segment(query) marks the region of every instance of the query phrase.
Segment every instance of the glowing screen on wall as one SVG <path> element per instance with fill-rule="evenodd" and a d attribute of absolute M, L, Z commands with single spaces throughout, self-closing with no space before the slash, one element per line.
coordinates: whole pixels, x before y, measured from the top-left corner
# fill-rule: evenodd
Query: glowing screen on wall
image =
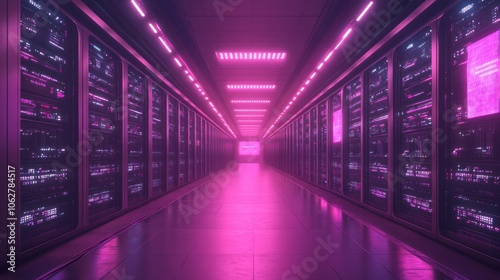
<path fill-rule="evenodd" d="M 333 113 L 333 141 L 334 143 L 341 142 L 342 140 L 342 110 L 338 110 Z"/>
<path fill-rule="evenodd" d="M 254 141 L 246 141 L 242 142 L 239 142 L 239 154 L 242 155 L 259 155 L 260 153 L 260 142 Z"/>
<path fill-rule="evenodd" d="M 500 30 L 474 43 L 467 47 L 468 54 L 467 75 L 467 95 L 468 119 L 500 112 L 500 87 L 499 76 Z"/>

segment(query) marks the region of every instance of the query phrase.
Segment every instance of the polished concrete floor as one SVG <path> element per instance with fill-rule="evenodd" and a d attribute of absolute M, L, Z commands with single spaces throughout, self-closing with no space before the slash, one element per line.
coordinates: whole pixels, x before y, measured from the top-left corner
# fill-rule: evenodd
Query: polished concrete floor
<path fill-rule="evenodd" d="M 150 217 L 141 221 L 53 275 L 49 279 L 194 279 L 199 280 L 284 279 L 452 279 L 422 259 L 406 247 L 392 241 L 382 231 L 358 221 L 327 201 L 292 183 L 277 172 L 257 164 L 240 164 L 239 170 L 227 170 L 214 181 L 201 186 Z"/>

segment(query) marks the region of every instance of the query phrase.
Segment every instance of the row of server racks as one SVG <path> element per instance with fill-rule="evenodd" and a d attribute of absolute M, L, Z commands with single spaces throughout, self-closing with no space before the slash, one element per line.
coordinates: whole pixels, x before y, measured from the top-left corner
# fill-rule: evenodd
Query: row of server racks
<path fill-rule="evenodd" d="M 498 265 L 500 258 L 500 52 L 500 3 L 496 1 L 460 1 L 444 10 L 437 18 L 429 22 L 379 58 L 378 62 L 362 69 L 356 69 L 327 93 L 328 97 L 319 100 L 306 108 L 265 141 L 265 161 L 276 168 L 362 205 L 374 211 L 451 245 L 455 246 Z"/>
<path fill-rule="evenodd" d="M 206 117 L 180 98 L 169 87 L 147 75 L 139 63 L 129 62 L 109 45 L 62 11 L 49 13 L 43 10 L 43 1 L 22 0 L 20 5 L 17 1 L 4 1 L 0 10 L 21 12 L 17 15 L 4 18 L 18 18 L 19 33 L 9 34 L 10 41 L 19 39 L 18 49 L 8 58 L 18 62 L 18 67 L 11 68 L 10 73 L 20 83 L 18 89 L 9 91 L 8 100 L 8 137 L 9 146 L 8 164 L 16 168 L 17 179 L 16 183 L 18 227 L 16 239 L 18 254 L 27 255 L 72 234 L 101 223 L 224 167 L 234 156 L 234 141 Z"/>

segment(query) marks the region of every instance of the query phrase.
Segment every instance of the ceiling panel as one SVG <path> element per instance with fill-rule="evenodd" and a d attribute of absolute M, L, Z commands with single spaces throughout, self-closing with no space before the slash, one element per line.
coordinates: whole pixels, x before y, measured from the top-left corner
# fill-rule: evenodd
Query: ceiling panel
<path fill-rule="evenodd" d="M 277 114 L 272 112 L 277 101 L 284 96 L 289 96 L 289 92 L 284 92 L 289 84 L 307 53 L 307 49 L 312 47 L 310 41 L 313 34 L 321 31 L 320 16 L 323 8 L 327 4 L 326 0 L 307 1 L 303 0 L 272 0 L 210 1 L 190 0 L 184 2 L 183 8 L 194 37 L 197 42 L 209 70 L 209 76 L 215 84 L 217 92 L 223 98 L 226 108 L 232 115 L 233 123 L 237 126 L 238 122 L 234 112 L 234 108 L 267 108 L 266 117 Z M 229 51 L 242 52 L 287 52 L 286 59 L 282 61 L 220 61 L 216 56 L 215 52 L 231 52 Z M 261 91 L 253 90 L 227 90 L 227 84 L 276 84 L 276 89 Z M 268 99 L 273 102 L 267 104 L 251 104 L 231 103 L 232 99 Z"/>

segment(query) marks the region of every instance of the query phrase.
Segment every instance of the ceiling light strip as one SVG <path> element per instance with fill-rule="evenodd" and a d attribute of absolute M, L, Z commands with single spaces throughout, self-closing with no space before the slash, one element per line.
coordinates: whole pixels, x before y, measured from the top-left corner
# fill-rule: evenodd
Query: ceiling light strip
<path fill-rule="evenodd" d="M 356 20 L 356 21 L 360 21 L 365 14 L 373 4 L 373 1 L 371 1 L 365 8 L 361 14 L 360 14 Z"/>
<path fill-rule="evenodd" d="M 303 84 L 300 89 L 289 103 L 283 110 L 281 114 L 280 114 L 264 135 L 264 139 L 281 118 L 281 117 L 290 107 L 296 99 L 298 95 L 302 93 L 310 83 L 313 78 L 317 75 L 317 71 L 313 71 L 309 78 L 305 80 Z M 337 50 L 344 41 L 350 34 L 355 24 L 351 20 L 350 26 L 344 33 L 342 36 L 337 39 L 338 42 L 334 49 L 329 51 L 325 58 L 320 62 L 316 68 L 316 70 L 321 70 L 326 62 L 329 61 L 335 50 Z M 362 18 L 368 11 L 373 4 L 372 0 L 363 10 L 361 14 L 357 17 L 356 22 L 359 22 Z"/>
<path fill-rule="evenodd" d="M 132 3 L 135 8 L 143 18 L 144 16 L 145 18 L 145 14 L 139 6 L 135 0 L 131 0 Z"/>
<path fill-rule="evenodd" d="M 266 109 L 234 109 L 235 112 L 265 112 L 268 110 Z"/>
<path fill-rule="evenodd" d="M 230 133 L 236 138 L 236 136 L 223 117 L 218 111 L 216 107 L 210 102 L 208 97 L 200 84 L 195 77 L 188 68 L 186 64 L 182 62 L 182 58 L 180 56 L 172 58 L 175 63 L 181 68 L 186 68 L 184 72 L 192 83 L 197 88 L 201 95 L 205 96 L 205 101 L 208 102 L 220 118 L 222 122 L 227 128 Z M 160 41 L 170 55 L 173 53 L 173 48 L 165 35 L 161 30 L 158 24 L 154 22 L 148 22 L 147 24 Z M 146 17 L 146 11 L 142 9 L 144 8 L 141 0 L 131 0 L 132 4 L 142 17 Z M 221 55 L 220 59 L 225 58 Z"/>
<path fill-rule="evenodd" d="M 267 85 L 265 84 L 260 85 L 250 84 L 249 85 L 245 84 L 231 84 L 227 85 L 228 90 L 229 89 L 275 89 L 276 85 L 270 85 L 272 84 Z"/>
<path fill-rule="evenodd" d="M 231 103 L 270 103 L 270 100 L 231 100 Z"/>
<path fill-rule="evenodd" d="M 284 52 L 216 52 L 216 57 L 220 60 L 284 60 L 286 57 L 286 53 Z"/>

